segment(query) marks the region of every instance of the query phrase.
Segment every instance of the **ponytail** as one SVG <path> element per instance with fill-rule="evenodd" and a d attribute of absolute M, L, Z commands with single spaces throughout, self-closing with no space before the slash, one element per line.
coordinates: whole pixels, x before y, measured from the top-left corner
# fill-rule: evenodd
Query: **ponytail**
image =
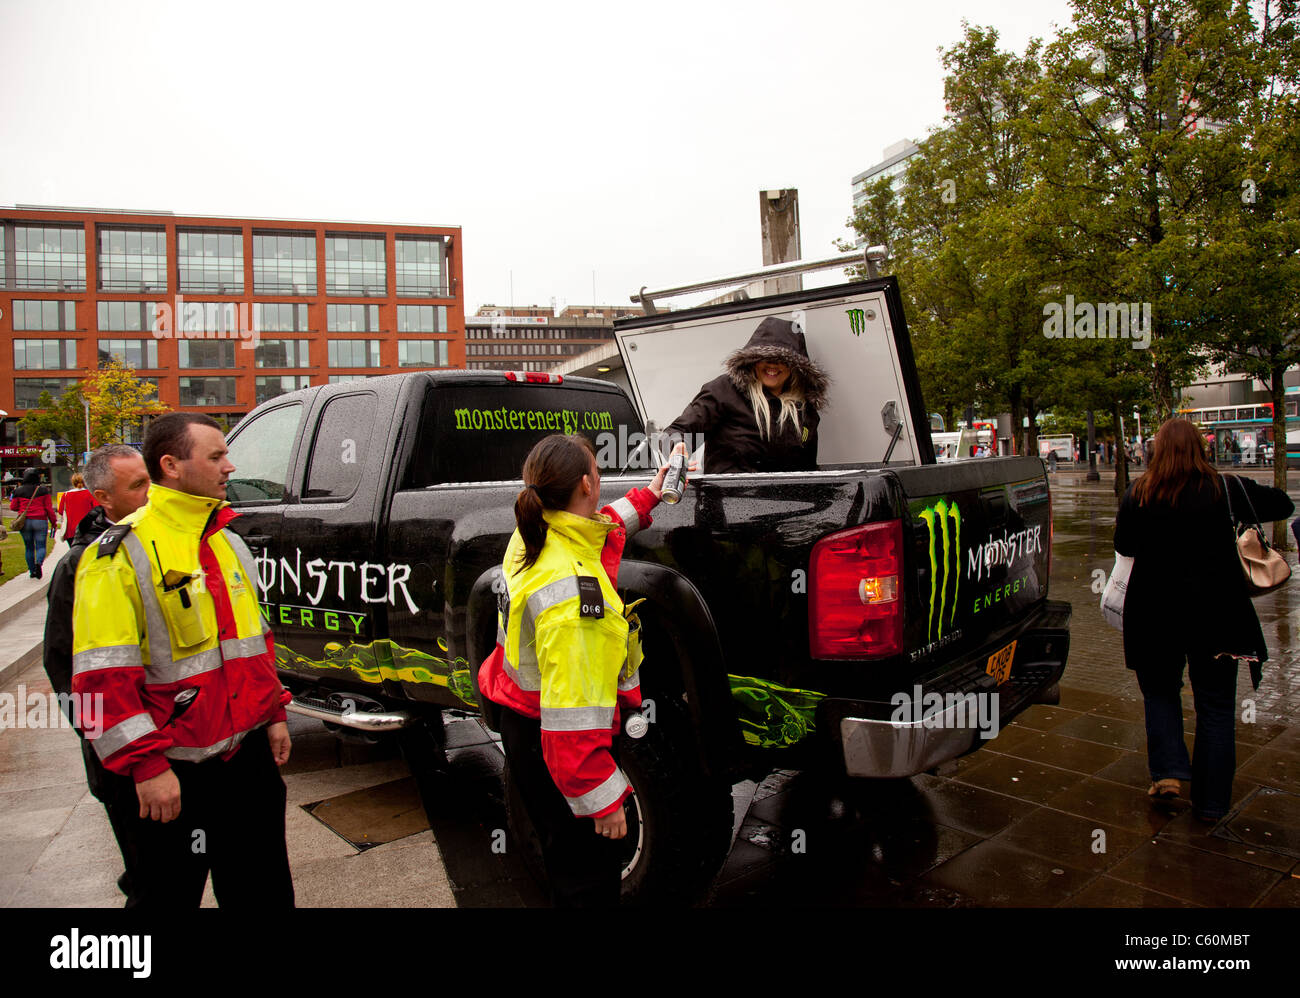
<path fill-rule="evenodd" d="M 526 485 L 516 498 L 514 509 L 518 531 L 525 546 L 516 573 L 535 564 L 544 545 L 548 528 L 542 512 L 547 509 L 560 510 L 567 508 L 574 491 L 584 475 L 589 474 L 595 451 L 592 444 L 585 436 L 554 434 L 546 437 L 533 447 L 523 465 L 522 477 Z"/>

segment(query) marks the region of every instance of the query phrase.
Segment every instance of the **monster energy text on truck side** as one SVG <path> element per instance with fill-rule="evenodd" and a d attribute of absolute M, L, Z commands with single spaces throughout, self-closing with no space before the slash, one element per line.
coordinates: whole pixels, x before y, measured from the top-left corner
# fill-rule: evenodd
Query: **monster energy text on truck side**
<path fill-rule="evenodd" d="M 597 380 L 512 372 L 429 371 L 305 389 L 263 403 L 232 432 L 229 497 L 242 514 L 233 525 L 256 552 L 262 610 L 275 632 L 279 668 L 299 710 L 340 726 L 374 732 L 405 729 L 405 743 L 438 752 L 441 711 L 482 712 L 492 725 L 496 710 L 477 691 L 477 667 L 495 646 L 501 560 L 511 533 L 523 459 L 535 442 L 551 432 L 587 433 L 596 445 L 605 502 L 648 480 L 657 461 L 644 444 L 647 428 L 665 427 L 767 315 L 798 322 L 810 355 L 835 378 L 821 421 L 818 471 L 694 476 L 680 504 L 658 506 L 651 525 L 630 536 L 619 573 L 626 601 L 642 599 L 648 735 L 621 743 L 622 765 L 636 791 L 629 819 L 624 900 L 690 899 L 706 888 L 730 848 L 733 783 L 778 768 L 822 768 L 861 778 L 906 778 L 979 747 L 1029 704 L 1053 700 L 1068 654 L 1070 606 L 1048 600 L 1052 510 L 1044 466 L 1036 456 L 937 464 L 895 279 L 882 279 L 619 321 L 615 330 L 633 393 Z M 511 806 L 513 832 L 528 841 L 520 808 Z"/>

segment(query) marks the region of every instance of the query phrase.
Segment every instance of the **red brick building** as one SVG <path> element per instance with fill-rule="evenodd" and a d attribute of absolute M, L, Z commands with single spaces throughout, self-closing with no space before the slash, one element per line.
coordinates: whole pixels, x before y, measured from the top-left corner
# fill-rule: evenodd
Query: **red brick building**
<path fill-rule="evenodd" d="M 0 284 L 0 409 L 7 410 L 2 444 L 17 444 L 16 422 L 46 389 L 53 395 L 115 356 L 158 385 L 158 398 L 170 408 L 203 411 L 234 423 L 263 400 L 301 387 L 415 369 L 465 366 L 461 227 L 177 216 L 164 212 L 27 208 L 1 209 Z"/>

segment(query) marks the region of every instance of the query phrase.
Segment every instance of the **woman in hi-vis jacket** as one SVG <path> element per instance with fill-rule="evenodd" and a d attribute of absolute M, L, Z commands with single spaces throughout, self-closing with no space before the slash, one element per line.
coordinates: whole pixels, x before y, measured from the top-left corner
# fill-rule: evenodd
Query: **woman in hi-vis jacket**
<path fill-rule="evenodd" d="M 503 561 L 508 601 L 501 615 L 498 646 L 479 671 L 481 693 L 503 707 L 499 726 L 513 781 L 541 841 L 543 858 L 557 907 L 617 906 L 621 880 L 621 840 L 627 829 L 623 803 L 631 789 L 615 758 L 614 745 L 622 712 L 640 707 L 640 634 L 630 626 L 616 588 L 618 568 L 626 538 L 650 523 L 650 512 L 660 499 L 666 464 L 647 488 L 636 488 L 599 511 L 600 476 L 591 442 L 581 436 L 546 436 L 530 451 L 523 468 L 524 487 L 514 504 L 517 525 Z"/>

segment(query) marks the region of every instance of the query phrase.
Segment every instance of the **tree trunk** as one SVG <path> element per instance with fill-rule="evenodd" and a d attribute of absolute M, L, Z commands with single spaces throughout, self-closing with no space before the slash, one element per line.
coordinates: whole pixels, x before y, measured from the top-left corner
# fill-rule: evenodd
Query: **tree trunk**
<path fill-rule="evenodd" d="M 1017 444 L 1021 438 L 1022 409 L 1021 402 L 1021 393 L 1018 387 L 1011 391 L 1009 396 L 1011 420 L 1012 424 L 1011 431 L 1011 441 L 1013 454 L 1024 453 L 1023 450 L 1017 450 Z M 995 438 L 994 445 L 996 451 L 997 442 Z"/>
<path fill-rule="evenodd" d="M 1122 433 L 1119 429 L 1122 425 L 1121 402 L 1113 402 L 1112 413 L 1115 429 L 1115 468 L 1116 474 L 1114 488 L 1117 497 L 1123 497 L 1128 488 L 1128 466 L 1126 450 Z"/>
<path fill-rule="evenodd" d="M 1287 463 L 1285 396 L 1285 375 L 1286 369 L 1284 365 L 1272 367 L 1270 384 L 1273 407 L 1273 432 L 1274 440 L 1273 485 L 1285 492 L 1287 488 Z M 1277 550 L 1284 551 L 1289 549 L 1288 536 L 1288 525 L 1286 520 L 1275 521 L 1273 528 L 1273 545 Z"/>

